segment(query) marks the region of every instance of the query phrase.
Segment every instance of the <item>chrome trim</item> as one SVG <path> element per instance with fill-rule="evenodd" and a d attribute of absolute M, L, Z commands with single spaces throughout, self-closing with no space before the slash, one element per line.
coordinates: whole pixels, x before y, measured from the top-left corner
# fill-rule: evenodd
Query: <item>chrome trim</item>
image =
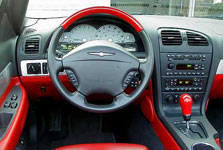
<path fill-rule="evenodd" d="M 47 60 L 46 59 L 42 59 L 40 60 L 22 60 L 21 63 L 21 70 L 22 76 L 49 76 L 49 72 L 48 74 L 43 74 L 43 70 L 42 65 L 43 63 L 47 63 Z M 27 71 L 27 63 L 40 63 L 41 65 L 41 73 L 39 74 L 28 74 Z M 59 75 L 66 75 L 65 70 L 64 72 L 60 72 Z"/>
<path fill-rule="evenodd" d="M 218 68 L 216 74 L 223 74 L 223 59 L 221 59 L 219 63 Z"/>
<path fill-rule="evenodd" d="M 12 78 L 12 73 L 13 71 L 12 64 L 13 63 L 9 62 L 6 67 L 1 71 L 3 72 L 0 72 L 0 98 L 4 92 L 9 84 Z"/>
<path fill-rule="evenodd" d="M 114 53 L 105 52 L 99 51 L 101 52 L 88 52 L 89 55 L 96 55 L 101 57 L 108 56 L 112 56 L 116 54 Z"/>
<path fill-rule="evenodd" d="M 49 72 L 48 74 L 43 74 L 42 62 L 43 63 L 47 63 L 47 60 L 45 59 L 42 59 L 38 60 L 22 60 L 21 63 L 21 72 L 22 76 L 49 76 Z M 41 74 L 28 74 L 27 71 L 27 63 L 41 63 Z M 64 72 L 60 72 L 59 75 L 66 75 L 66 74 L 65 70 Z M 145 59 L 139 59 L 140 63 L 141 62 L 145 61 Z"/>

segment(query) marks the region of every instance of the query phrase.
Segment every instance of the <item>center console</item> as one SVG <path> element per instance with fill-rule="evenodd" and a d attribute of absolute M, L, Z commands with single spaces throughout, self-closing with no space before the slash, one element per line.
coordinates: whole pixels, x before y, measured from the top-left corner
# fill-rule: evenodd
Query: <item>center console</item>
<path fill-rule="evenodd" d="M 212 56 L 212 54 L 186 53 L 173 53 L 169 52 L 169 53 L 160 53 L 161 69 L 162 92 L 163 105 L 174 105 L 179 103 L 179 96 L 184 93 L 188 93 L 189 94 L 193 97 L 194 103 L 195 105 L 199 105 L 203 97 L 205 91 L 209 73 Z"/>
<path fill-rule="evenodd" d="M 212 44 L 209 37 L 199 32 L 183 29 L 163 28 L 158 30 L 159 40 L 159 55 L 156 51 L 159 62 L 159 68 L 156 68 L 158 93 L 157 105 L 161 119 L 175 139 L 180 145 L 182 149 L 191 150 L 196 150 L 198 149 L 207 150 L 211 149 L 216 150 L 219 148 L 214 139 L 218 136 L 216 131 L 207 120 L 206 116 L 202 113 L 208 97 L 208 91 L 210 84 L 209 82 L 210 78 L 210 73 L 213 55 Z M 185 94 L 190 96 L 193 104 L 191 107 L 192 113 L 189 120 L 185 120 L 185 115 L 183 118 L 180 102 L 180 97 Z M 188 126 L 190 123 L 190 129 Z"/>

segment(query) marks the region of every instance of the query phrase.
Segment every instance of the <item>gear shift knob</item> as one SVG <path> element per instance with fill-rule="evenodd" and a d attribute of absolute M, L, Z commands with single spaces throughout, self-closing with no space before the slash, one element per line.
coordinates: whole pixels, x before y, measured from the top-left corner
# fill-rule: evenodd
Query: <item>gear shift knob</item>
<path fill-rule="evenodd" d="M 183 116 L 185 121 L 189 121 L 191 119 L 192 109 L 192 105 L 193 101 L 191 96 L 188 94 L 182 94 L 180 97 L 180 103 L 182 111 Z"/>

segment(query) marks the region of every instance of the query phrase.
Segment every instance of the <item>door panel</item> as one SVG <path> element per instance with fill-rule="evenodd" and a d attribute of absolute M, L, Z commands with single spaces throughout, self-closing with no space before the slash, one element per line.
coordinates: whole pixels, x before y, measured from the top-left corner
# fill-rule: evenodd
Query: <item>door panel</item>
<path fill-rule="evenodd" d="M 8 86 L 11 80 L 12 76 L 12 63 L 10 62 L 2 71 L 1 73 L 0 71 L 0 97 L 1 97 Z"/>
<path fill-rule="evenodd" d="M 9 84 L 11 80 L 12 77 L 17 75 L 16 70 L 15 58 L 16 46 L 16 42 L 18 38 L 18 37 L 15 33 L 12 27 L 7 14 L 6 11 L 6 4 L 4 3 L 2 2 L 6 2 L 7 1 L 0 1 L 3 4 L 1 5 L 0 6 L 0 48 L 0 98 L 4 92 Z"/>
<path fill-rule="evenodd" d="M 22 0 L 0 0 L 0 3 L 3 2 L 0 6 L 0 149 L 9 150 L 15 149 L 18 142 L 24 126 L 27 117 L 29 105 L 27 95 L 25 90 L 21 84 L 18 76 L 17 78 L 16 59 L 16 44 L 18 37 L 16 33 L 16 25 L 15 21 L 20 18 L 16 18 L 19 14 L 13 16 L 12 12 L 16 12 L 16 9 L 9 9 L 11 7 L 15 7 L 15 5 L 10 5 L 13 1 L 17 3 Z M 24 16 L 20 16 L 22 18 L 19 24 L 23 22 Z M 18 29 L 22 26 L 17 26 Z M 10 10 L 12 11 L 6 11 Z"/>
<path fill-rule="evenodd" d="M 16 60 L 15 55 L 16 43 L 17 37 L 13 37 L 15 38 L 12 38 L 3 42 L 0 42 L 0 97 L 3 94 L 6 88 L 9 84 L 10 81 L 13 76 L 17 76 L 16 70 L 16 66 L 15 61 Z"/>

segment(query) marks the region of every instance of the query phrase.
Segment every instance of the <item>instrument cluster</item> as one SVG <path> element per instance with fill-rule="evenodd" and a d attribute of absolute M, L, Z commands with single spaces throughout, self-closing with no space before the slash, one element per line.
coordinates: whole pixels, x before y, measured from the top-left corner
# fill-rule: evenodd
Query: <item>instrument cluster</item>
<path fill-rule="evenodd" d="M 80 45 L 86 42 L 96 40 L 106 40 L 118 44 L 128 51 L 133 52 L 137 51 L 137 47 L 136 40 L 133 34 L 128 32 L 124 32 L 121 28 L 116 25 L 112 24 L 106 24 L 101 26 L 97 28 L 91 25 L 87 24 L 79 24 L 72 29 L 68 32 L 64 32 L 60 38 L 59 41 L 59 45 L 58 45 L 56 54 L 58 57 L 62 57 L 67 53 L 72 50 L 73 50 Z"/>

